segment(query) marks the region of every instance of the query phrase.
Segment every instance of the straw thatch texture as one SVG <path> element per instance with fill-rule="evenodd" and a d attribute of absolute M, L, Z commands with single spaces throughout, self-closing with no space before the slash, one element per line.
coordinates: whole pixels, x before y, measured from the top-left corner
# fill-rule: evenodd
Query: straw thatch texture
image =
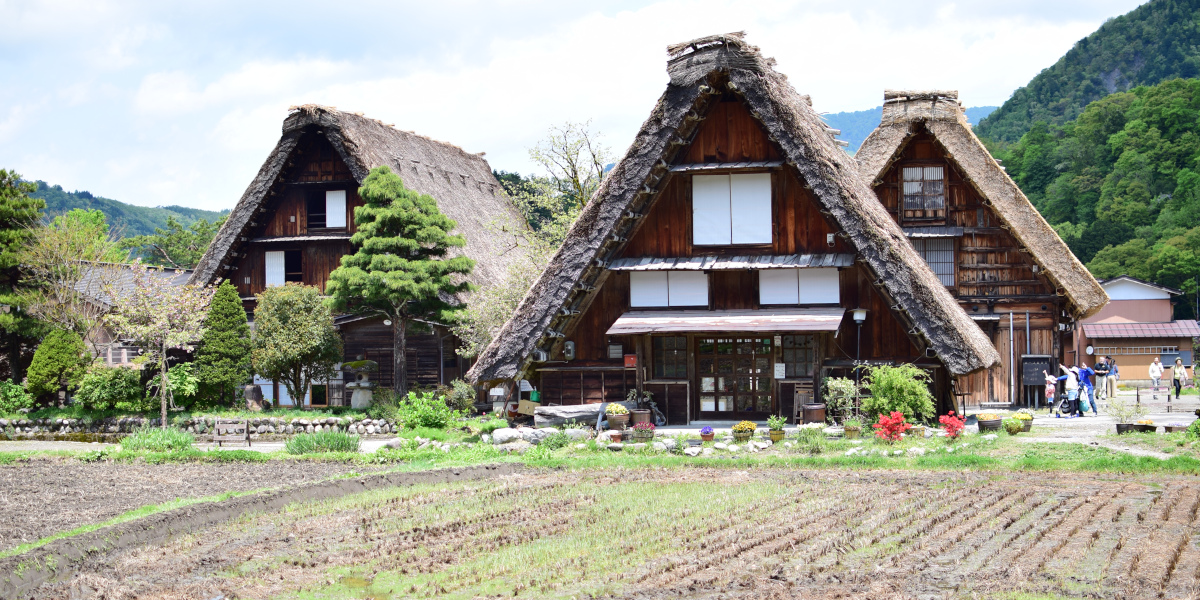
<path fill-rule="evenodd" d="M 515 236 L 502 233 L 525 230 L 525 222 L 501 189 L 487 162 L 481 155 L 468 153 L 456 146 L 412 133 L 401 131 L 376 120 L 318 105 L 305 105 L 296 108 L 284 121 L 282 137 L 196 267 L 192 281 L 215 282 L 223 276 L 222 264 L 229 264 L 230 255 L 246 233 L 255 214 L 265 203 L 270 190 L 279 185 L 279 176 L 302 135 L 315 134 L 326 137 L 360 184 L 372 168 L 385 165 L 401 176 L 406 187 L 429 195 L 436 199 L 440 210 L 458 223 L 455 232 L 466 236 L 467 244 L 461 251 L 477 262 L 470 278 L 471 283 L 485 286 L 506 279 L 509 265 L 523 257 L 524 249 L 516 246 Z"/>
<path fill-rule="evenodd" d="M 586 307 L 590 295 L 603 283 L 605 263 L 614 256 L 665 182 L 670 163 L 700 122 L 707 101 L 725 88 L 736 92 L 782 150 L 789 166 L 811 187 L 824 213 L 846 234 L 857 255 L 877 280 L 877 288 L 900 311 L 893 311 L 911 330 L 920 347 L 931 347 L 952 374 L 959 375 L 989 367 L 1000 360 L 993 346 L 950 296 L 858 174 L 857 165 L 835 143 L 826 126 L 809 105 L 761 55 L 736 34 L 703 38 L 670 47 L 668 69 L 671 81 L 625 155 L 592 198 L 551 263 L 467 376 L 475 382 L 491 382 L 514 378 L 528 368 L 533 350 L 550 348 L 548 340 L 568 327 L 572 311 Z"/>
<path fill-rule="evenodd" d="M 922 128 L 932 134 L 977 192 L 993 206 L 997 215 L 1009 228 L 1011 233 L 1029 252 L 1031 257 L 1069 300 L 1072 313 L 1078 320 L 1096 314 L 1108 301 L 1107 294 L 987 150 L 971 129 L 954 92 L 898 92 L 886 91 L 881 125 L 864 141 L 856 156 L 863 179 L 872 183 L 878 181 L 900 154 L 907 139 Z"/>

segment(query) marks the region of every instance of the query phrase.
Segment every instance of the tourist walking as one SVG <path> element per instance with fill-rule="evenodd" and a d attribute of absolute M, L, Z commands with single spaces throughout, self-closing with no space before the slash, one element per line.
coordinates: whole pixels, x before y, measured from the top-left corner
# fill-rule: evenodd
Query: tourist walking
<path fill-rule="evenodd" d="M 1159 387 L 1164 369 L 1159 357 L 1155 357 L 1149 367 L 1148 372 L 1152 385 L 1152 398 L 1157 400 L 1157 391 Z"/>
<path fill-rule="evenodd" d="M 1186 384 L 1187 380 L 1187 372 L 1181 358 L 1176 357 L 1172 370 L 1172 381 L 1175 392 L 1175 400 L 1179 401 L 1180 394 L 1182 386 Z"/>
<path fill-rule="evenodd" d="M 1109 396 L 1108 391 L 1108 383 L 1107 379 L 1110 368 L 1107 361 L 1104 357 L 1100 357 L 1097 361 L 1097 363 L 1093 370 L 1095 374 L 1094 397 L 1097 404 Z"/>
<path fill-rule="evenodd" d="M 1107 391 L 1107 396 L 1110 398 L 1115 398 L 1118 390 L 1119 372 L 1119 368 L 1116 361 L 1110 356 L 1106 356 L 1106 362 L 1109 368 L 1109 372 L 1107 378 L 1106 377 L 1108 386 Z"/>
<path fill-rule="evenodd" d="M 1083 416 L 1089 406 L 1091 407 L 1092 416 L 1096 416 L 1098 413 L 1094 397 L 1094 391 L 1093 378 L 1095 371 L 1085 364 L 1081 364 L 1074 369 L 1079 379 L 1081 388 L 1080 399 L 1080 416 Z"/>

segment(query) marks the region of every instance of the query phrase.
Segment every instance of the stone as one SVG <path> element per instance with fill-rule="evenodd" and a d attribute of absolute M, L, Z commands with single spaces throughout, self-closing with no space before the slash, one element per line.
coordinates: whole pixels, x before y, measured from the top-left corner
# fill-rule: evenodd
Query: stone
<path fill-rule="evenodd" d="M 763 450 L 770 448 L 772 444 L 768 442 L 757 441 L 752 444 L 758 448 L 758 449 Z"/>
<path fill-rule="evenodd" d="M 663 444 L 666 450 L 673 451 L 678 448 L 678 444 L 677 440 L 670 438 L 663 438 L 659 443 Z"/>
<path fill-rule="evenodd" d="M 366 434 L 371 435 L 375 433 L 376 429 L 375 425 L 371 424 L 366 426 Z"/>
<path fill-rule="evenodd" d="M 500 428 L 492 432 L 492 440 L 494 444 L 499 445 L 506 444 L 515 440 L 521 439 L 522 437 L 518 430 L 513 428 Z"/>
<path fill-rule="evenodd" d="M 606 446 L 608 450 L 616 452 L 622 451 L 624 448 L 623 444 L 617 443 L 611 443 Z"/>
<path fill-rule="evenodd" d="M 729 446 L 727 443 L 723 442 L 718 442 L 714 444 L 713 448 L 720 450 L 724 450 L 728 448 Z"/>
<path fill-rule="evenodd" d="M 610 442 L 613 434 L 612 430 L 606 430 L 599 433 L 596 437 L 596 441 L 599 443 L 606 443 Z"/>
<path fill-rule="evenodd" d="M 783 441 L 783 447 L 786 448 L 791 448 L 793 447 L 793 443 L 789 441 L 785 441 L 784 443 Z"/>
<path fill-rule="evenodd" d="M 892 452 L 893 455 L 898 456 L 903 454 L 905 452 L 901 450 L 896 450 Z"/>
<path fill-rule="evenodd" d="M 638 443 L 630 444 L 629 448 L 633 450 L 644 450 L 648 447 L 646 443 Z"/>
<path fill-rule="evenodd" d="M 267 427 L 264 425 L 259 424 L 256 428 L 256 432 L 259 434 L 263 434 L 267 432 Z"/>
<path fill-rule="evenodd" d="M 564 430 L 564 432 L 570 440 L 586 440 L 592 438 L 591 430 L 579 428 L 569 428 Z"/>
<path fill-rule="evenodd" d="M 715 453 L 713 448 L 705 447 L 706 448 L 702 448 L 702 455 L 706 457 L 711 456 Z"/>
<path fill-rule="evenodd" d="M 925 456 L 926 452 L 925 448 L 919 447 L 916 447 L 908 449 L 907 454 L 915 456 Z"/>
<path fill-rule="evenodd" d="M 982 440 L 993 441 L 999 438 L 997 434 L 987 434 L 982 436 L 981 437 Z"/>
<path fill-rule="evenodd" d="M 845 456 L 853 456 L 858 453 L 859 448 L 851 448 L 845 452 Z"/>
<path fill-rule="evenodd" d="M 664 452 L 668 450 L 666 444 L 660 441 L 653 443 L 652 448 L 657 451 Z"/>
<path fill-rule="evenodd" d="M 700 447 L 689 447 L 685 448 L 683 452 L 686 456 L 693 457 L 699 456 L 704 449 Z"/>
<path fill-rule="evenodd" d="M 741 448 L 738 445 L 734 444 L 733 445 L 729 445 L 725 447 L 729 452 L 734 453 L 738 452 Z"/>
<path fill-rule="evenodd" d="M 403 447 L 403 441 L 399 438 L 395 438 L 385 442 L 384 447 L 394 449 L 398 449 Z"/>
<path fill-rule="evenodd" d="M 498 445 L 497 449 L 502 452 L 507 453 L 525 454 L 533 445 L 528 442 L 521 439 L 517 439 L 507 443 Z"/>
<path fill-rule="evenodd" d="M 588 445 L 585 443 L 578 443 L 574 445 L 575 450 L 576 449 L 581 450 L 587 449 Z"/>
<path fill-rule="evenodd" d="M 492 435 L 488 434 L 485 433 L 480 435 L 480 440 L 482 443 L 486 443 L 490 444 L 492 439 Z"/>

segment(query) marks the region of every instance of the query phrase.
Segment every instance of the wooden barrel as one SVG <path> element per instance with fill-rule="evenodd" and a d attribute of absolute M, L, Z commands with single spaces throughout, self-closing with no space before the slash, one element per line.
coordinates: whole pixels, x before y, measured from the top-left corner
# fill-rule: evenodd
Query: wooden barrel
<path fill-rule="evenodd" d="M 630 411 L 631 415 L 631 422 L 634 426 L 639 423 L 651 423 L 651 411 L 647 409 L 634 409 Z"/>
<path fill-rule="evenodd" d="M 803 420 L 805 424 L 812 423 L 824 423 L 826 419 L 826 405 L 823 403 L 816 403 L 812 404 L 803 404 Z"/>

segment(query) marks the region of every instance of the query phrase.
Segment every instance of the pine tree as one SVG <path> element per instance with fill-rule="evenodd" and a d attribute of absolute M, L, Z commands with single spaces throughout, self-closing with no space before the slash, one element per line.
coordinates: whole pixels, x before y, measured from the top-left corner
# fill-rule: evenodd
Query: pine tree
<path fill-rule="evenodd" d="M 39 321 L 21 310 L 19 299 L 22 289 L 18 254 L 33 235 L 33 227 L 38 221 L 45 204 L 43 200 L 28 196 L 37 189 L 35 184 L 23 182 L 17 173 L 0 169 L 0 305 L 7 307 L 7 311 L 0 311 L 0 334 L 2 338 L 2 351 L 7 354 L 10 378 L 15 382 L 20 382 L 24 377 L 21 348 L 35 344 L 43 328 Z"/>
<path fill-rule="evenodd" d="M 54 329 L 37 348 L 29 368 L 27 389 L 29 393 L 37 397 L 44 398 L 56 393 L 65 385 L 69 390 L 74 388 L 83 377 L 88 360 L 86 346 L 78 334 L 70 330 Z"/>
<path fill-rule="evenodd" d="M 196 362 L 199 368 L 198 376 L 207 393 L 216 396 L 219 403 L 236 402 L 239 387 L 250 381 L 252 373 L 251 366 L 251 340 L 247 317 L 235 286 L 225 280 L 217 290 L 204 323 L 204 332 L 196 353 Z"/>
<path fill-rule="evenodd" d="M 358 192 L 366 204 L 355 211 L 356 232 L 350 241 L 355 253 L 342 257 L 340 266 L 331 273 L 325 292 L 332 297 L 335 310 L 357 314 L 375 314 L 391 320 L 393 331 L 394 390 L 399 395 L 407 394 L 406 335 L 408 326 L 416 320 L 452 323 L 459 309 L 443 299 L 471 289 L 465 278 L 473 269 L 474 261 L 464 256 L 448 257 L 449 249 L 465 246 L 465 238 L 449 233 L 457 224 L 441 213 L 432 197 L 405 188 L 401 179 L 384 165 L 371 171 Z"/>

